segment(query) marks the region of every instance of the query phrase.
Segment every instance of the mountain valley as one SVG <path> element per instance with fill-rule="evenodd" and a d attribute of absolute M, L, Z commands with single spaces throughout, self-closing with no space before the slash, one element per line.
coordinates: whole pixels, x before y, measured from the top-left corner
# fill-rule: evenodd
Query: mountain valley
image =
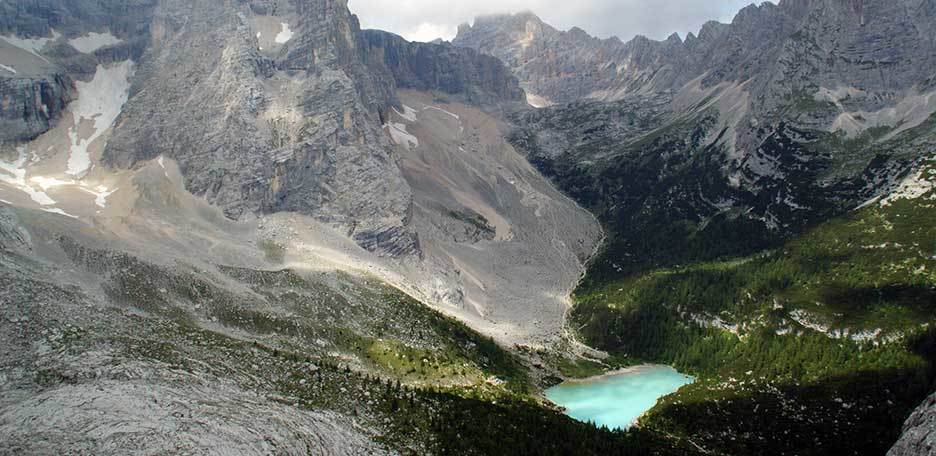
<path fill-rule="evenodd" d="M 385 31 L 363 30 L 345 0 L 0 0 L 0 336 L 0 454 L 887 454 L 895 456 L 933 454 L 936 371 L 936 5 L 932 0 L 784 0 L 744 8 L 730 24 L 709 23 L 697 34 L 660 41 L 593 38 L 580 28 L 560 32 L 531 13 L 479 17 L 450 42 L 416 43 Z M 628 430 L 609 429 L 571 419 L 543 393 L 564 380 L 593 377 L 644 364 L 668 364 L 696 380 L 661 399 Z"/>

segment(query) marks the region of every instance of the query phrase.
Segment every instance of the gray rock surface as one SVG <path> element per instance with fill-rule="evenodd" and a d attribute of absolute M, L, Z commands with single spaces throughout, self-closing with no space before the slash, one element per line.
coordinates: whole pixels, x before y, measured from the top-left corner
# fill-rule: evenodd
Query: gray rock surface
<path fill-rule="evenodd" d="M 9 252 L 26 253 L 32 248 L 31 236 L 21 225 L 19 218 L 15 212 L 9 206 L 0 206 L 0 250 Z"/>
<path fill-rule="evenodd" d="M 891 456 L 929 456 L 936 455 L 936 393 L 921 404 L 907 420 L 904 426 L 903 434 L 898 441 L 886 455 Z"/>
<path fill-rule="evenodd" d="M 378 71 L 389 73 L 399 88 L 421 90 L 438 90 L 446 93 L 462 95 L 467 102 L 479 104 L 489 104 L 523 100 L 524 95 L 512 73 L 496 59 L 468 48 L 455 47 L 447 43 L 411 43 L 396 35 L 378 30 L 365 30 L 362 35 L 366 46 L 365 53 L 368 63 Z"/>
<path fill-rule="evenodd" d="M 278 50 L 259 51 L 254 22 L 260 19 L 246 4 L 238 9 L 214 2 L 180 2 L 162 1 L 154 13 L 154 44 L 142 58 L 133 95 L 103 157 L 105 162 L 116 167 L 127 167 L 164 155 L 179 161 L 189 190 L 223 208 L 230 218 L 248 218 L 259 212 L 293 211 L 315 215 L 322 220 L 357 230 L 379 233 L 401 225 L 409 205 L 409 192 L 399 173 L 380 127 L 378 107 L 387 102 L 372 97 L 381 90 L 356 75 L 365 71 L 357 53 L 357 26 L 342 2 L 300 1 L 278 11 L 276 20 L 294 24 L 296 34 Z M 412 249 L 414 237 L 396 239 L 403 245 L 386 247 L 390 249 Z"/>
<path fill-rule="evenodd" d="M 12 14 L 0 23 L 0 32 L 23 40 L 49 37 L 44 48 L 32 52 L 0 43 L 0 57 L 6 49 L 30 60 L 36 75 L 27 77 L 25 62 L 14 75 L 0 70 L 0 121 L 4 122 L 2 141 L 27 141 L 50 129 L 74 95 L 73 80 L 89 80 L 96 66 L 131 60 L 135 63 L 131 93 L 101 155 L 101 164 L 116 170 L 132 168 L 161 156 L 179 162 L 187 190 L 222 208 L 228 218 L 247 221 L 265 213 L 294 212 L 312 216 L 343 231 L 374 252 L 390 256 L 419 254 L 418 235 L 406 226 L 412 209 L 412 192 L 403 177 L 383 125 L 391 106 L 398 105 L 394 93 L 397 86 L 457 93 L 474 103 L 518 100 L 523 97 L 516 81 L 497 59 L 449 45 L 414 44 L 381 32 L 363 32 L 344 1 L 308 0 L 262 0 L 221 3 L 212 1 L 142 0 L 133 3 L 45 0 L 4 2 L 3 8 Z M 76 51 L 68 41 L 92 33 L 111 33 L 119 41 L 94 50 L 90 55 Z M 130 7 L 136 13 L 124 17 Z"/>
<path fill-rule="evenodd" d="M 742 9 L 730 24 L 711 22 L 704 25 L 697 36 L 690 33 L 684 40 L 675 34 L 663 42 L 639 36 L 625 43 L 616 38 L 598 39 L 577 28 L 567 31 L 556 30 L 531 13 L 478 17 L 473 26 L 463 24 L 452 43 L 495 55 L 515 71 L 525 88 L 553 102 L 566 102 L 581 99 L 616 100 L 628 95 L 681 89 L 692 80 L 703 76 L 703 88 L 723 82 L 743 82 L 753 78 L 748 87 L 759 101 L 770 102 L 765 111 L 776 108 L 778 102 L 803 90 L 811 94 L 821 86 L 835 89 L 830 83 L 882 94 L 909 88 L 928 80 L 934 60 L 931 27 L 934 15 L 930 0 L 782 0 L 777 4 L 767 2 Z M 890 97 L 868 97 L 867 106 L 887 104 Z"/>
<path fill-rule="evenodd" d="M 105 245 L 131 250 L 129 244 L 100 233 L 72 238 L 74 227 L 56 220 L 55 215 L 24 212 L 1 206 L 0 217 L 0 332 L 4 345 L 0 359 L 0 454 L 219 454 L 332 454 L 351 455 L 388 454 L 383 446 L 374 442 L 370 427 L 355 422 L 343 409 L 302 406 L 281 387 L 299 369 L 291 362 L 263 356 L 258 343 L 268 343 L 261 328 L 244 323 L 255 298 L 237 284 L 249 282 L 253 270 L 244 269 L 222 289 L 202 262 L 211 255 L 189 256 L 199 267 L 151 263 L 123 252 L 98 250 L 90 246 Z M 350 299 L 343 308 L 335 307 L 337 291 L 324 300 L 325 281 L 302 292 L 295 286 L 305 279 L 286 277 L 308 306 L 319 308 L 313 320 L 334 325 L 350 310 L 361 314 L 363 301 Z M 171 245 L 188 237 L 184 235 L 145 253 L 151 258 L 167 258 L 182 253 Z M 273 310 L 272 301 L 262 304 L 269 321 L 297 322 L 301 317 L 284 318 L 285 308 Z M 178 326 L 173 316 L 204 312 L 219 313 Z M 371 307 L 370 314 L 379 313 L 383 327 L 397 319 Z M 355 404 L 358 399 L 335 394 L 331 403 Z M 38 240 L 36 249 L 9 250 L 10 245 L 31 245 L 30 239 Z M 328 347 L 306 342 L 305 354 Z M 244 345 L 228 333 L 254 340 Z M 364 318 L 354 318 L 351 324 L 370 325 Z M 197 288 L 197 298 L 191 300 L 184 295 Z M 190 224 L 188 232 L 206 234 Z M 188 212 L 189 222 L 200 217 Z M 139 214 L 150 211 L 141 204 Z M 335 391 L 343 385 L 334 379 Z"/>
<path fill-rule="evenodd" d="M 614 255 L 625 256 L 633 251 L 686 250 L 689 245 L 651 241 L 660 231 L 652 227 L 685 223 L 693 231 L 748 233 L 749 239 L 729 243 L 750 252 L 834 214 L 839 214 L 893 188 L 894 183 L 912 171 L 933 148 L 932 116 L 936 109 L 932 70 L 936 65 L 931 25 L 936 18 L 931 0 L 784 0 L 745 7 L 730 24 L 706 23 L 699 34 L 654 41 L 640 36 L 626 43 L 614 38 L 599 41 L 578 28 L 559 32 L 531 13 L 481 17 L 471 26 L 463 25 L 453 43 L 496 55 L 512 69 L 530 95 L 529 102 L 544 109 L 516 111 L 512 118 L 517 128 L 511 142 L 567 192 L 614 226 L 626 243 Z"/>
<path fill-rule="evenodd" d="M 74 90 L 70 77 L 62 74 L 49 74 L 40 76 L 6 77 L 0 74 L 0 142 L 9 142 L 30 140 L 49 130 L 72 98 Z"/>
<path fill-rule="evenodd" d="M 28 63 L 72 78 L 76 97 L 37 139 L 0 145 L 0 290 L 0 438 L 13 453 L 135 454 L 140 452 L 246 454 L 383 454 L 389 447 L 427 455 L 433 431 L 389 412 L 386 386 L 361 374 L 412 381 L 416 385 L 500 387 L 488 336 L 509 347 L 519 344 L 547 347 L 561 342 L 569 295 L 602 237 L 598 221 L 558 191 L 505 141 L 502 107 L 523 100 L 517 81 L 497 59 L 454 46 L 408 43 L 392 35 L 363 31 L 341 0 L 160 0 L 138 3 L 132 20 L 100 21 L 124 3 L 112 0 L 64 2 L 15 0 L 12 9 L 19 18 L 2 26 L 24 47 L 48 39 L 15 65 L 25 73 Z M 467 353 L 437 378 L 374 361 L 399 347 L 407 362 L 449 360 L 452 353 Z M 323 361 L 314 378 L 297 354 Z M 433 414 L 438 401 L 428 394 L 419 413 Z M 484 338 L 440 315 L 459 318 Z M 71 174 L 73 160 L 84 170 Z"/>
<path fill-rule="evenodd" d="M 101 2 L 86 0 L 42 0 L 38 1 L 7 1 L 0 3 L 0 63 L 16 71 L 0 68 L 0 142 L 13 142 L 31 140 L 52 128 L 66 107 L 75 97 L 74 80 L 93 74 L 96 61 L 109 62 L 136 58 L 148 41 L 149 17 L 156 0 L 133 0 L 125 2 Z M 118 45 L 106 46 L 98 51 L 100 60 L 79 53 L 66 42 L 68 38 L 105 30 L 127 39 Z M 3 37 L 25 40 L 47 39 L 45 46 L 31 54 Z"/>

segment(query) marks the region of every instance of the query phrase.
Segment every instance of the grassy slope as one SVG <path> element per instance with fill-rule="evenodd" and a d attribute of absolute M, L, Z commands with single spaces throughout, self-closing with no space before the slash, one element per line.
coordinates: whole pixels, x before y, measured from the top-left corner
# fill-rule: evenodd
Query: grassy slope
<path fill-rule="evenodd" d="M 936 313 L 936 209 L 932 191 L 920 199 L 898 201 L 888 207 L 872 206 L 822 224 L 771 252 L 743 258 L 696 263 L 689 266 L 650 271 L 598 284 L 593 282 L 579 290 L 572 319 L 586 341 L 597 347 L 648 361 L 665 362 L 700 376 L 702 380 L 663 401 L 643 422 L 645 428 L 689 438 L 704 447 L 725 453 L 820 454 L 882 454 L 892 443 L 906 414 L 932 388 Z M 865 331 L 863 338 L 833 338 L 816 330 L 818 324 L 834 334 L 836 330 Z"/>
<path fill-rule="evenodd" d="M 467 327 L 374 280 L 340 274 L 304 275 L 288 270 L 266 271 L 220 267 L 218 272 L 200 271 L 180 264 L 168 269 L 121 253 L 89 249 L 65 237 L 59 241 L 76 266 L 106 278 L 103 287 L 113 308 L 101 310 L 95 324 L 75 330 L 75 335 L 61 341 L 61 349 L 76 353 L 108 346 L 118 353 L 120 362 L 153 362 L 165 369 L 207 373 L 237 382 L 241 388 L 293 407 L 333 411 L 352 418 L 376 432 L 375 439 L 403 454 L 495 455 L 500 454 L 685 454 L 685 450 L 648 431 L 614 432 L 578 422 L 541 403 L 525 366 L 513 355 Z M 47 389 L 76 380 L 64 373 L 44 370 L 35 377 Z M 250 292 L 225 288 L 225 276 L 245 286 Z M 506 382 L 492 385 L 487 380 L 496 377 Z M 0 267 L 0 282 L 4 282 L 4 270 Z M 36 283 L 41 288 L 56 285 Z"/>

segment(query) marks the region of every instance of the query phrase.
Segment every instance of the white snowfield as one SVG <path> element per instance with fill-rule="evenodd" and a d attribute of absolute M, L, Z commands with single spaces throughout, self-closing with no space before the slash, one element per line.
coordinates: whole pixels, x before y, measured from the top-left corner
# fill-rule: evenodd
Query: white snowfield
<path fill-rule="evenodd" d="M 70 180 L 62 180 L 52 177 L 36 176 L 30 178 L 29 181 L 39 186 L 44 192 L 56 187 L 71 186 L 77 187 L 78 189 L 95 197 L 95 204 L 101 208 L 106 208 L 106 201 L 108 197 L 117 191 L 117 189 L 109 190 L 107 186 L 102 185 L 98 185 L 92 188 L 80 181 Z"/>
<path fill-rule="evenodd" d="M 417 122 L 417 113 L 415 109 L 406 105 L 403 105 L 404 112 L 402 113 L 394 107 L 392 109 L 395 113 L 401 117 L 409 122 Z"/>
<path fill-rule="evenodd" d="M 405 147 L 409 150 L 410 146 L 414 148 L 419 146 L 419 141 L 415 136 L 407 132 L 407 128 L 405 124 L 402 123 L 388 122 L 385 126 L 388 130 L 394 143 Z"/>
<path fill-rule="evenodd" d="M 10 163 L 0 160 L 0 181 L 9 185 L 27 194 L 32 201 L 42 206 L 51 206 L 57 202 L 47 195 L 44 190 L 36 190 L 27 183 L 25 166 L 27 156 L 25 148 L 21 147 L 18 150 L 18 157 L 16 161 Z"/>
<path fill-rule="evenodd" d="M 72 196 L 84 194 L 93 196 L 93 206 L 99 210 L 107 208 L 107 198 L 117 191 L 96 180 L 92 181 L 84 179 L 93 164 L 89 147 L 108 133 L 128 98 L 133 65 L 132 60 L 109 66 L 99 66 L 92 80 L 88 82 L 77 81 L 78 98 L 68 106 L 74 122 L 63 120 L 61 124 L 32 143 L 17 149 L 17 158 L 11 162 L 0 160 L 0 183 L 6 184 L 6 189 L 24 193 L 38 208 L 46 212 L 75 218 L 93 213 L 86 206 L 74 205 L 82 200 Z M 40 156 L 37 151 L 46 151 L 45 156 Z M 54 199 L 49 193 L 57 195 Z"/>
<path fill-rule="evenodd" d="M 77 81 L 78 99 L 70 106 L 74 119 L 74 126 L 68 131 L 71 142 L 71 152 L 67 166 L 67 174 L 77 177 L 83 176 L 91 167 L 91 160 L 88 149 L 93 142 L 104 135 L 113 125 L 129 97 L 130 79 L 134 70 L 134 62 L 129 60 L 109 67 L 99 65 L 92 81 L 88 82 Z M 88 134 L 82 134 L 82 126 L 83 122 L 93 122 L 92 131 Z"/>
<path fill-rule="evenodd" d="M 51 37 L 33 38 L 21 38 L 15 35 L 0 36 L 0 39 L 14 46 L 24 50 L 47 62 L 49 61 L 40 54 L 47 44 L 57 40 L 61 35 L 54 30 L 51 30 Z"/>
<path fill-rule="evenodd" d="M 292 32 L 288 23 L 282 22 L 281 25 L 281 30 L 275 37 L 274 41 L 279 44 L 283 44 L 291 40 L 293 36 L 293 32 Z"/>
<path fill-rule="evenodd" d="M 548 107 L 554 104 L 547 99 L 534 93 L 527 91 L 526 94 L 526 100 L 529 105 L 535 108 L 539 109 Z"/>
<path fill-rule="evenodd" d="M 41 210 L 45 212 L 61 215 L 67 217 L 74 219 L 78 219 L 78 217 L 68 213 L 65 211 L 59 208 L 42 208 Z"/>
<path fill-rule="evenodd" d="M 427 106 L 422 110 L 435 110 L 448 115 L 452 117 L 457 120 L 459 120 L 460 119 L 458 115 L 436 106 Z"/>
<path fill-rule="evenodd" d="M 65 180 L 54 177 L 43 176 L 39 175 L 26 178 L 28 170 L 26 164 L 27 154 L 25 148 L 20 147 L 18 159 L 11 163 L 0 160 L 0 182 L 8 184 L 14 188 L 23 192 L 44 211 L 64 215 L 74 218 L 78 218 L 59 208 L 49 207 L 59 204 L 56 200 L 49 196 L 47 192 L 51 189 L 62 187 L 74 187 L 79 190 L 95 197 L 94 203 L 101 208 L 107 208 L 107 198 L 119 189 L 110 190 L 106 185 L 98 185 L 92 188 L 83 182 L 70 179 Z"/>
<path fill-rule="evenodd" d="M 52 32 L 52 36 L 47 38 L 21 38 L 15 35 L 0 36 L 0 39 L 37 57 L 48 63 L 49 59 L 45 58 L 40 53 L 46 46 L 48 44 L 61 38 L 61 35 L 53 29 Z"/>
<path fill-rule="evenodd" d="M 92 53 L 103 47 L 110 46 L 122 43 L 123 41 L 110 33 L 110 31 L 102 33 L 91 32 L 86 35 L 69 40 L 69 44 L 74 48 L 80 52 L 88 54 Z"/>

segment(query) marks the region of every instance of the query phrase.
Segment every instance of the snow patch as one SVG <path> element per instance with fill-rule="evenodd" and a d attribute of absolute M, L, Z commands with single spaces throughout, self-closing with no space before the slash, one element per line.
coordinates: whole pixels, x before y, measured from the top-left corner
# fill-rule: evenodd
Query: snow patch
<path fill-rule="evenodd" d="M 66 181 L 60 180 L 56 178 L 53 178 L 41 176 L 37 176 L 30 178 L 30 182 L 32 182 L 40 186 L 44 192 L 51 188 L 67 185 L 73 185 L 76 183 L 72 180 Z"/>
<path fill-rule="evenodd" d="M 283 44 L 287 42 L 292 39 L 293 33 L 290 28 L 289 24 L 282 22 L 281 25 L 282 29 L 277 35 L 274 40 L 278 44 Z"/>
<path fill-rule="evenodd" d="M 408 149 L 411 147 L 418 147 L 419 145 L 418 139 L 414 136 L 406 131 L 406 125 L 401 123 L 388 122 L 385 126 L 388 130 L 394 143 L 400 145 L 402 145 Z"/>
<path fill-rule="evenodd" d="M 95 189 L 91 189 L 84 186 L 81 187 L 81 191 L 82 190 L 94 196 L 95 196 L 95 204 L 102 208 L 106 208 L 106 202 L 107 198 L 119 189 L 109 190 L 107 186 L 99 185 Z"/>
<path fill-rule="evenodd" d="M 17 74 L 17 71 L 12 67 L 1 64 L 0 65 L 0 69 L 10 72 L 14 74 Z"/>
<path fill-rule="evenodd" d="M 168 170 L 165 165 L 164 158 L 164 156 L 160 155 L 157 160 L 158 165 L 163 169 L 164 176 L 168 179 L 169 177 Z"/>
<path fill-rule="evenodd" d="M 50 213 L 61 215 L 75 219 L 78 219 L 78 217 L 70 214 L 61 209 L 57 208 L 43 208 L 40 210 Z"/>
<path fill-rule="evenodd" d="M 549 107 L 555 104 L 543 97 L 539 95 L 530 92 L 526 92 L 526 100 L 528 104 L 532 107 L 539 109 Z"/>
<path fill-rule="evenodd" d="M 99 192 L 96 197 L 95 202 L 97 205 L 103 208 L 106 208 L 106 199 L 120 189 L 116 189 L 108 191 L 106 187 L 102 187 L 98 187 Z"/>
<path fill-rule="evenodd" d="M 108 32 L 101 33 L 91 32 L 86 35 L 72 39 L 68 41 L 71 46 L 80 52 L 87 54 L 92 53 L 101 48 L 122 43 L 123 41 Z"/>
<path fill-rule="evenodd" d="M 804 206 L 797 203 L 796 202 L 792 195 L 787 194 L 782 200 L 781 202 L 793 210 L 797 211 L 805 210 L 810 209 L 806 206 Z M 779 199 L 779 194 L 778 197 Z"/>
<path fill-rule="evenodd" d="M 98 66 L 94 78 L 89 82 L 77 81 L 78 99 L 70 106 L 74 119 L 74 125 L 69 130 L 68 134 L 71 141 L 71 151 L 67 166 L 67 174 L 78 177 L 86 173 L 92 167 L 88 147 L 96 140 L 105 134 L 113 125 L 129 97 L 130 78 L 134 69 L 134 62 L 129 60 L 110 67 Z M 79 130 L 83 120 L 93 121 L 93 132 L 86 138 L 79 137 Z"/>
<path fill-rule="evenodd" d="M 0 181 L 9 184 L 28 195 L 32 200 L 42 206 L 50 206 L 58 203 L 44 192 L 52 188 L 66 186 L 77 186 L 80 190 L 95 196 L 95 204 L 102 208 L 106 208 L 106 199 L 118 189 L 110 190 L 105 185 L 99 185 L 92 189 L 84 183 L 69 179 L 65 180 L 54 177 L 40 176 L 33 176 L 27 180 L 25 167 L 27 155 L 25 149 L 21 147 L 18 151 L 20 156 L 15 162 L 11 163 L 0 161 Z M 55 209 L 46 211 L 63 214 L 61 215 L 73 216 Z M 42 190 L 37 190 L 37 186 Z"/>
<path fill-rule="evenodd" d="M 404 112 L 401 112 L 394 107 L 391 109 L 402 118 L 410 122 L 417 122 L 417 114 L 416 110 L 406 105 L 403 105 Z"/>
<path fill-rule="evenodd" d="M 460 119 L 458 115 L 441 108 L 434 106 L 428 106 L 424 108 L 424 110 L 428 110 L 430 109 L 439 111 L 452 117 L 456 119 L 456 120 Z"/>
<path fill-rule="evenodd" d="M 26 180 L 26 170 L 24 167 L 27 155 L 24 146 L 17 149 L 19 155 L 16 161 L 9 163 L 0 160 L 0 182 L 4 182 L 25 193 L 29 196 L 31 200 L 42 206 L 47 206 L 56 204 L 56 202 L 43 191 L 37 190 L 28 184 Z"/>
<path fill-rule="evenodd" d="M 870 206 L 880 201 L 882 196 L 878 195 L 866 201 L 858 206 L 854 209 L 856 211 Z"/>
<path fill-rule="evenodd" d="M 25 39 L 17 37 L 16 35 L 0 36 L 0 39 L 14 46 L 26 51 L 47 62 L 49 61 L 46 58 L 39 54 L 45 47 L 48 43 L 52 42 L 58 39 L 61 35 L 54 30 L 52 30 L 52 36 L 49 38 L 45 38 Z"/>

